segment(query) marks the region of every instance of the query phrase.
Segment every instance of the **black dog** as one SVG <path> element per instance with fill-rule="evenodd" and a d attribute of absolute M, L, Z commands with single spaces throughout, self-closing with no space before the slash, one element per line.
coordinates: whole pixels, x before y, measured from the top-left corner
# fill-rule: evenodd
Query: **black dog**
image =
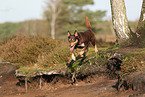
<path fill-rule="evenodd" d="M 74 52 L 76 48 L 82 48 L 82 51 L 79 53 L 81 56 L 82 57 L 86 49 L 88 51 L 89 42 L 91 42 L 92 45 L 95 46 L 95 52 L 99 51 L 97 49 L 97 48 L 95 40 L 95 36 L 92 31 L 91 28 L 91 27 L 88 17 L 86 17 L 86 23 L 88 30 L 87 30 L 83 32 L 79 32 L 79 34 L 76 30 L 72 36 L 68 30 L 68 39 L 70 47 L 70 51 L 72 52 L 72 59 L 75 60 L 76 60 L 75 55 L 74 57 Z"/>

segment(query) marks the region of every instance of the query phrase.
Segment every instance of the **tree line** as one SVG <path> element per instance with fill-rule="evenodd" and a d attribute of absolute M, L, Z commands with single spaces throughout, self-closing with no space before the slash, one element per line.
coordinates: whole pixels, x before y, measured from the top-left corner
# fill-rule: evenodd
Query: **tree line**
<path fill-rule="evenodd" d="M 83 20 L 81 20 L 85 18 L 85 16 L 89 16 L 89 18 L 91 22 L 91 24 L 95 24 L 98 21 L 102 20 L 106 13 L 106 11 L 97 11 L 93 12 L 93 11 L 87 9 L 83 9 L 84 6 L 90 4 L 94 4 L 93 0 L 84 0 L 86 1 L 82 0 L 76 1 L 78 0 L 48 0 L 46 8 L 44 12 L 44 16 L 51 26 L 50 26 L 52 38 L 55 39 L 55 28 L 60 26 L 61 27 L 64 29 L 73 31 L 77 27 L 78 30 L 84 30 L 85 24 Z M 144 23 L 145 25 L 144 19 L 145 21 L 145 7 L 144 9 L 145 4 L 145 0 L 143 0 L 140 18 L 137 26 L 136 31 L 132 31 L 131 27 L 129 25 L 128 20 L 126 14 L 126 9 L 124 0 L 110 0 L 111 7 L 112 17 L 113 28 L 116 36 L 116 42 L 121 46 L 136 46 L 140 47 L 145 46 L 145 30 Z M 94 31 L 96 30 L 95 28 Z"/>
<path fill-rule="evenodd" d="M 48 22 L 50 24 L 51 34 L 52 38 L 55 39 L 55 33 L 58 32 L 54 29 L 59 28 L 64 30 L 61 31 L 60 29 L 58 33 L 63 33 L 67 32 L 67 30 L 72 31 L 77 30 L 82 31 L 86 29 L 85 21 L 85 17 L 88 16 L 90 21 L 93 26 L 93 30 L 95 31 L 97 30 L 95 26 L 97 21 L 101 21 L 106 14 L 106 11 L 95 11 L 95 12 L 88 9 L 84 9 L 84 6 L 89 5 L 93 5 L 94 3 L 94 1 L 92 0 L 60 0 L 47 0 L 46 3 L 46 5 L 44 13 L 44 17 Z M 65 32 L 61 32 L 64 31 L 66 31 Z"/>

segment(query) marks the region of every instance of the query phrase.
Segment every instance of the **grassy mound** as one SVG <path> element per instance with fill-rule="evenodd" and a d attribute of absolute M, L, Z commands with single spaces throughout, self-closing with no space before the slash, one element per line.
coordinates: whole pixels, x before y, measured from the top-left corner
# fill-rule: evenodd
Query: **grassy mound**
<path fill-rule="evenodd" d="M 124 48 L 126 49 L 121 49 L 119 50 L 124 56 L 123 62 L 121 66 L 121 68 L 122 74 L 126 75 L 127 74 L 138 71 L 144 71 L 145 69 L 145 48 Z"/>
<path fill-rule="evenodd" d="M 66 43 L 62 41 L 54 40 L 49 37 L 31 36 L 27 36 L 15 35 L 17 36 L 13 36 L 0 42 L 0 59 L 4 61 L 9 61 L 7 62 L 15 63 L 15 65 L 19 67 L 26 66 L 32 66 L 37 63 L 40 65 L 45 66 L 50 66 L 55 64 L 64 62 L 68 61 L 69 58 L 68 57 L 70 53 L 68 48 L 67 43 Z"/>
<path fill-rule="evenodd" d="M 90 49 L 87 57 L 83 59 L 81 58 L 76 61 L 73 62 L 73 61 L 67 64 L 67 63 L 70 59 L 71 53 L 70 53 L 68 44 L 64 41 L 54 40 L 48 37 L 32 36 L 25 36 L 18 35 L 5 39 L 0 42 L 0 49 L 1 47 L 0 54 L 0 59 L 4 61 L 7 61 L 13 63 L 18 67 L 21 67 L 18 69 L 18 73 L 27 74 L 35 74 L 39 72 L 48 73 L 52 71 L 54 72 L 52 73 L 59 73 L 66 72 L 70 73 L 75 72 L 78 74 L 86 75 L 91 73 L 102 72 L 107 71 L 103 68 L 106 68 L 106 63 L 108 64 L 107 68 L 112 68 L 113 65 L 113 73 L 111 73 L 112 69 L 108 72 L 111 74 L 116 74 L 116 67 L 114 66 L 120 66 L 121 68 L 121 74 L 128 74 L 132 72 L 144 70 L 145 64 L 145 55 L 144 48 L 140 49 L 136 48 L 137 49 L 132 49 L 128 48 L 124 49 L 113 48 L 109 49 L 103 49 L 97 53 L 94 52 L 94 50 Z M 124 55 L 122 62 L 118 64 L 118 63 L 115 58 L 114 58 L 110 60 L 110 57 L 113 56 L 115 51 L 117 51 L 122 52 L 120 53 Z M 107 62 L 109 61 L 110 63 Z"/>

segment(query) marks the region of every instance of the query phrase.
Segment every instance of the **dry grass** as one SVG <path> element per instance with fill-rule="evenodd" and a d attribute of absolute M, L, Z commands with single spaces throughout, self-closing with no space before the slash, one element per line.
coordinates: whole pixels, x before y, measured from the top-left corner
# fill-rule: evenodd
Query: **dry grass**
<path fill-rule="evenodd" d="M 0 59 L 3 59 L 1 60 L 6 61 L 14 63 L 19 67 L 20 66 L 29 66 L 33 65 L 38 62 L 39 63 L 44 65 L 48 65 L 50 63 L 52 62 L 53 64 L 61 62 L 64 62 L 68 60 L 68 57 L 64 57 L 67 56 L 69 52 L 68 52 L 69 50 L 66 45 L 68 44 L 61 41 L 55 40 L 54 40 L 48 37 L 33 36 L 25 36 L 17 35 L 15 36 L 14 36 L 1 42 L 0 45 L 0 55 L 1 53 Z M 45 56 L 45 59 L 43 59 L 43 56 Z M 46 60 L 47 62 L 46 62 L 42 60 Z M 47 64 L 45 63 L 49 63 Z"/>

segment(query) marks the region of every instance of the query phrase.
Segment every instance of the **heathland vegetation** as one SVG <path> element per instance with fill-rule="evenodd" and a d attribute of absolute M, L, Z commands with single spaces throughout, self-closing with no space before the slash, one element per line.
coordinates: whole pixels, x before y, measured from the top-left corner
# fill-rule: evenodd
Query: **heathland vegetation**
<path fill-rule="evenodd" d="M 56 38 L 55 40 L 51 38 L 50 32 L 49 30 L 49 26 L 46 21 L 42 20 L 28 20 L 30 21 L 26 21 L 17 23 L 8 23 L 0 24 L 0 32 L 1 36 L 0 41 L 0 49 L 1 47 L 0 54 L 0 59 L 3 61 L 14 63 L 18 68 L 27 66 L 30 67 L 37 64 L 38 66 L 42 68 L 51 67 L 51 68 L 58 65 L 59 64 L 66 64 L 69 60 L 71 57 L 71 53 L 70 53 L 68 44 L 67 39 L 67 32 L 63 30 L 63 33 L 56 33 Z M 96 29 L 98 29 L 95 33 L 97 41 L 97 44 L 99 48 L 107 48 L 112 47 L 115 43 L 115 38 L 111 22 L 109 21 L 98 21 L 96 27 L 97 25 Z M 133 66 L 130 67 L 130 60 L 131 62 L 134 61 L 135 56 L 133 57 L 127 56 L 134 59 L 131 60 L 127 58 L 125 58 L 125 63 L 129 65 L 125 65 L 121 67 L 123 68 L 127 68 L 131 69 Z M 137 22 L 129 22 L 133 29 L 134 30 L 136 26 L 135 26 Z M 123 69 L 125 73 L 126 71 L 127 70 Z M 57 29 L 55 30 L 62 31 L 58 29 Z M 142 61 L 140 60 L 140 62 L 144 62 Z M 133 65 L 137 65 L 136 63 Z M 92 53 L 93 51 L 89 52 Z"/>

